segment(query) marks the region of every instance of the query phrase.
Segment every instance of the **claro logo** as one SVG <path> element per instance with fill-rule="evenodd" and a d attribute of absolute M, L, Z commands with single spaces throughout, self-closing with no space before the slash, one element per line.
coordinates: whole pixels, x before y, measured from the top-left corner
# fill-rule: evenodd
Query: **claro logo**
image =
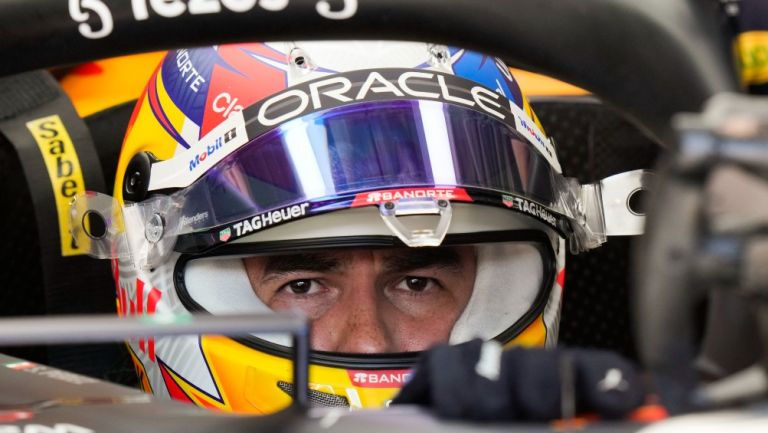
<path fill-rule="evenodd" d="M 371 371 L 349 370 L 348 374 L 353 385 L 365 388 L 398 388 L 404 385 L 410 378 L 412 373 L 411 370 L 385 370 Z"/>

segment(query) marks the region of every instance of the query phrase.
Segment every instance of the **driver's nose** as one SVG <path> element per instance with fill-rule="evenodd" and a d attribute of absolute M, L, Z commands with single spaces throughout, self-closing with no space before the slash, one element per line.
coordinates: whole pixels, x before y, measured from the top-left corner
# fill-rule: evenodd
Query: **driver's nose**
<path fill-rule="evenodd" d="M 343 327 L 339 327 L 339 337 L 336 342 L 336 347 L 334 351 L 348 353 L 384 353 L 393 351 L 383 321 L 378 316 L 375 311 L 367 308 L 363 309 L 358 307 L 350 316 Z"/>
<path fill-rule="evenodd" d="M 395 348 L 381 307 L 382 300 L 375 287 L 374 279 L 363 274 L 358 274 L 353 285 L 346 288 L 343 294 L 335 305 L 321 317 L 313 322 L 312 333 L 313 350 L 349 353 L 380 353 L 393 352 Z"/>

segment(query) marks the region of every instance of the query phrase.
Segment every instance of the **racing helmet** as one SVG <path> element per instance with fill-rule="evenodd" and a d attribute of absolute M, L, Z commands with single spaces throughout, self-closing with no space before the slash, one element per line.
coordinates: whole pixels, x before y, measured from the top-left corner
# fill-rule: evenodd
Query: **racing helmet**
<path fill-rule="evenodd" d="M 155 71 L 134 110 L 120 155 L 113 198 L 92 192 L 77 198 L 72 208 L 73 234 L 96 257 L 112 259 L 120 316 L 206 312 L 212 314 L 261 313 L 275 310 L 258 289 L 251 261 L 277 266 L 282 277 L 280 290 L 302 291 L 313 284 L 311 277 L 292 279 L 291 263 L 303 269 L 327 251 L 340 255 L 371 251 L 396 261 L 431 260 L 461 251 L 469 265 L 462 272 L 469 285 L 462 302 L 445 317 L 429 316 L 431 323 L 443 323 L 443 332 L 424 336 L 423 341 L 459 343 L 478 337 L 497 340 L 505 346 L 552 346 L 556 342 L 567 245 L 577 252 L 602 243 L 600 212 L 589 212 L 595 202 L 583 187 L 563 177 L 554 148 L 511 73 L 500 59 L 469 50 L 426 43 L 396 42 L 323 42 L 249 43 L 170 51 Z M 131 340 L 127 345 L 144 390 L 209 408 L 270 414 L 289 405 L 293 393 L 290 339 L 281 336 L 255 334 L 246 336 L 197 336 Z M 391 345 L 386 350 L 318 343 L 313 338 L 310 372 L 310 401 L 321 406 L 373 407 L 386 405 L 408 377 L 415 358 L 426 345 Z M 423 291 L 425 278 L 412 278 L 407 267 L 394 276 L 415 292 Z M 104 234 L 87 229 L 84 215 L 96 212 L 105 218 Z M 350 334 L 357 328 L 349 311 L 331 335 Z M 411 251 L 425 252 L 413 260 Z"/>

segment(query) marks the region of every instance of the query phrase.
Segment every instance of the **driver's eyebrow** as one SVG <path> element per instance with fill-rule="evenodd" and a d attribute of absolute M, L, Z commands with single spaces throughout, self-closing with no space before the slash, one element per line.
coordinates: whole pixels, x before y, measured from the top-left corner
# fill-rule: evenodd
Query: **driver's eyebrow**
<path fill-rule="evenodd" d="M 341 262 L 339 258 L 331 254 L 317 253 L 300 253 L 302 254 L 281 255 L 273 256 L 268 259 L 264 269 L 264 280 L 270 279 L 284 274 L 296 272 L 332 272 L 336 271 L 340 268 Z"/>
<path fill-rule="evenodd" d="M 390 273 L 400 274 L 419 269 L 428 268 L 446 268 L 451 271 L 458 272 L 462 270 L 460 256 L 454 249 L 442 247 L 443 248 L 422 248 L 410 250 L 403 250 L 386 258 L 384 266 L 385 272 Z"/>

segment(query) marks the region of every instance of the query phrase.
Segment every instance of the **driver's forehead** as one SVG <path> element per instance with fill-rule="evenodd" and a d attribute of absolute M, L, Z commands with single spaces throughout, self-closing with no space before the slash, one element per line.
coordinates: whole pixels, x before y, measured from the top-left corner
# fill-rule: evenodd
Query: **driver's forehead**
<path fill-rule="evenodd" d="M 287 272 L 296 270 L 319 271 L 317 272 L 339 270 L 352 266 L 375 266 L 386 272 L 395 272 L 428 267 L 461 267 L 465 262 L 475 259 L 475 252 L 473 247 L 460 247 L 416 248 L 382 248 L 336 249 L 293 254 L 251 257 L 246 260 L 247 265 L 261 268 L 265 273 L 278 272 Z"/>

